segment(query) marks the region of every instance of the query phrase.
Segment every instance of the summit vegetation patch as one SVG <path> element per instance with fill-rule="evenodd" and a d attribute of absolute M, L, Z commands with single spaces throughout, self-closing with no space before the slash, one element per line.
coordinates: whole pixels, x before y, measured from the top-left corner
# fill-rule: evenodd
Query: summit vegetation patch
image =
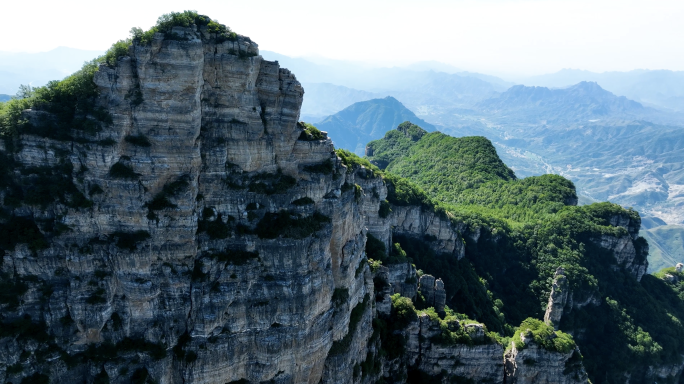
<path fill-rule="evenodd" d="M 179 37 L 174 35 L 173 30 L 174 27 L 188 27 L 195 26 L 199 28 L 204 27 L 211 35 L 213 39 L 218 42 L 229 40 L 233 41 L 237 39 L 237 34 L 231 31 L 230 28 L 206 16 L 198 14 L 196 11 L 187 10 L 183 12 L 172 12 L 159 17 L 155 26 L 145 32 L 139 28 L 134 28 L 131 30 L 132 40 L 144 45 L 149 44 L 157 33 L 164 34 L 166 38 L 175 39 L 179 39 Z"/>

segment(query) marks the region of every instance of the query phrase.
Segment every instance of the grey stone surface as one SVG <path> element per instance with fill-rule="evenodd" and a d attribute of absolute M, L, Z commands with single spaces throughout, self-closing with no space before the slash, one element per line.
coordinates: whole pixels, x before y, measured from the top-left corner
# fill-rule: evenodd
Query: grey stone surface
<path fill-rule="evenodd" d="M 580 351 L 576 348 L 568 353 L 552 352 L 546 350 L 537 345 L 531 339 L 524 339 L 525 349 L 518 349 L 513 343 L 505 355 L 505 382 L 513 384 L 540 384 L 544 383 L 575 384 L 585 384 L 589 382 L 588 377 L 581 362 Z"/>
<path fill-rule="evenodd" d="M 569 288 L 567 279 L 564 268 L 560 267 L 555 271 L 554 279 L 544 318 L 545 323 L 552 326 L 557 330 L 565 307 L 568 301 Z"/>

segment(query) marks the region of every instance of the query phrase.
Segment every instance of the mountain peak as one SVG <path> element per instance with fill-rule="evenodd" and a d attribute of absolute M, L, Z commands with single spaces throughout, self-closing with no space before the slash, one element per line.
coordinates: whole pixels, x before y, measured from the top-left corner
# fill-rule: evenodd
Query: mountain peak
<path fill-rule="evenodd" d="M 398 131 L 402 132 L 405 136 L 410 137 L 412 141 L 416 141 L 428 133 L 428 132 L 419 126 L 410 122 L 411 121 L 406 121 L 402 123 L 397 127 Z"/>
<path fill-rule="evenodd" d="M 406 122 L 418 125 L 427 131 L 434 131 L 435 127 L 419 118 L 394 97 L 388 96 L 384 98 L 367 100 L 355 103 L 341 111 L 328 117 L 316 124 L 318 128 L 327 132 L 337 148 L 347 149 L 361 155 L 364 153 L 366 143 L 383 137 L 385 133 Z"/>
<path fill-rule="evenodd" d="M 645 108 L 639 103 L 621 96 L 617 96 L 602 88 L 597 82 L 583 81 L 566 88 L 552 89 L 546 87 L 518 85 L 510 88 L 499 97 L 487 100 L 479 104 L 480 108 L 486 111 L 509 116 L 516 113 L 521 113 L 528 117 L 533 115 L 540 120 L 555 121 L 562 121 L 585 120 L 598 117 L 631 118 L 638 117 L 644 113 Z"/>
<path fill-rule="evenodd" d="M 566 88 L 572 90 L 580 90 L 594 92 L 601 92 L 612 95 L 612 93 L 602 88 L 597 82 L 593 81 L 582 81 L 578 83 Z"/>

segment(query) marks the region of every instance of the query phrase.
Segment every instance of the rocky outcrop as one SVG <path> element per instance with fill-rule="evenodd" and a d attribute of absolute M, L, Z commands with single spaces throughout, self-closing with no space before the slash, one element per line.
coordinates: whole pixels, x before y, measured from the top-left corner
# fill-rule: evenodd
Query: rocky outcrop
<path fill-rule="evenodd" d="M 20 205 L 11 214 L 36 222 L 48 222 L 68 229 L 48 236 L 47 248 L 31 249 L 24 243 L 5 253 L 2 269 L 12 279 L 30 279 L 28 292 L 20 296 L 21 308 L 15 312 L 3 307 L 4 321 L 28 314 L 56 342 L 48 357 L 29 357 L 22 372 L 6 370 L 28 345 L 23 338 L 2 340 L 0 377 L 13 382 L 34 373 L 46 374 L 55 382 L 82 381 L 101 373 L 114 383 L 130 381 L 131 375 L 148 376 L 159 382 L 223 383 L 241 380 L 310 383 L 349 377 L 355 363 L 365 358 L 374 308 L 367 300 L 360 320 L 352 327 L 350 314 L 374 292 L 371 274 L 363 260 L 366 229 L 362 207 L 353 191 L 339 192 L 343 184 L 355 182 L 334 154 L 331 140 L 301 141 L 297 120 L 304 90 L 291 72 L 259 57 L 257 45 L 244 36 L 218 43 L 205 40 L 202 30 L 194 27 L 175 29 L 178 39 L 166 39 L 159 33 L 149 45 L 136 44 L 113 68 L 102 64 L 94 79 L 101 93 L 96 103 L 111 115 L 112 122 L 86 142 L 63 141 L 25 134 L 18 138 L 11 156 L 22 169 L 50 169 L 66 163 L 75 170 L 69 180 L 93 205 L 73 208 L 59 201 Z M 116 358 L 101 359 L 103 345 L 112 345 Z M 348 347 L 329 359 L 330 349 L 342 342 Z M 331 171 L 318 172 L 320 164 Z"/>
<path fill-rule="evenodd" d="M 548 351 L 535 344 L 532 340 L 524 339 L 525 348 L 519 350 L 513 342 L 505 357 L 505 370 L 506 374 L 505 383 L 510 384 L 535 384 L 539 383 L 582 384 L 588 383 L 588 377 L 582 365 L 582 358 L 578 348 L 566 353 Z"/>
<path fill-rule="evenodd" d="M 425 274 L 420 277 L 419 284 L 419 290 L 423 296 L 425 303 L 428 307 L 432 307 L 439 313 L 443 314 L 446 300 L 446 294 L 443 281 L 440 279 L 436 279 L 433 275 Z"/>
<path fill-rule="evenodd" d="M 502 358 L 503 346 L 484 339 L 484 332 L 479 336 L 474 333 L 474 343 L 469 344 L 451 344 L 438 341 L 442 331 L 438 322 L 423 314 L 408 326 L 406 331 L 407 337 L 406 353 L 407 357 L 407 365 L 410 370 L 416 370 L 426 375 L 434 377 L 445 382 L 452 382 L 456 380 L 471 380 L 478 382 L 503 383 L 503 365 Z M 457 328 L 462 326 L 457 322 L 452 325 Z M 482 326 L 478 323 L 480 331 Z"/>
<path fill-rule="evenodd" d="M 391 287 L 392 294 L 397 293 L 402 294 L 400 295 L 415 300 L 418 284 L 417 276 L 415 267 L 411 263 L 407 262 L 406 263 L 392 264 L 387 265 L 387 281 Z"/>
<path fill-rule="evenodd" d="M 390 224 L 395 235 L 402 235 L 412 237 L 417 237 L 422 240 L 426 240 L 432 249 L 438 254 L 453 254 L 459 259 L 463 258 L 465 254 L 465 249 L 460 232 L 447 218 L 441 216 L 437 213 L 426 209 L 422 207 L 410 206 L 399 206 L 392 208 L 390 219 Z"/>
<path fill-rule="evenodd" d="M 569 288 L 567 279 L 565 276 L 565 270 L 560 266 L 555 273 L 551 291 L 548 302 L 544 318 L 545 323 L 552 326 L 557 330 L 565 307 L 568 301 Z"/>
<path fill-rule="evenodd" d="M 621 227 L 625 229 L 633 240 L 636 240 L 639 236 L 639 232 L 641 224 L 641 220 L 638 215 L 634 215 L 614 214 L 615 215 L 610 215 L 607 219 L 608 224 L 614 227 Z"/>
<path fill-rule="evenodd" d="M 644 239 L 639 237 L 639 233 L 641 222 L 640 216 L 633 211 L 629 210 L 626 214 L 612 214 L 604 218 L 610 226 L 624 229 L 626 234 L 622 235 L 610 234 L 604 234 L 599 237 L 592 239 L 594 243 L 603 248 L 612 252 L 615 258 L 616 263 L 615 268 L 625 268 L 637 281 L 641 281 L 641 279 L 646 272 L 648 265 L 647 257 L 648 253 L 648 244 Z"/>
<path fill-rule="evenodd" d="M 684 372 L 684 356 L 682 356 L 682 360 L 680 363 L 670 364 L 666 364 L 653 367 L 649 367 L 648 371 L 646 374 L 646 380 L 656 382 L 672 382 L 676 383 L 680 382 L 682 376 L 682 372 Z"/>
<path fill-rule="evenodd" d="M 593 239 L 594 243 L 602 248 L 612 252 L 614 256 L 616 264 L 615 268 L 625 268 L 637 281 L 641 281 L 641 279 L 646 272 L 648 265 L 647 257 L 648 253 L 648 244 L 644 241 L 640 241 L 639 248 L 635 247 L 635 241 L 631 235 L 620 236 L 620 237 L 609 235 L 603 235 L 599 238 Z"/>

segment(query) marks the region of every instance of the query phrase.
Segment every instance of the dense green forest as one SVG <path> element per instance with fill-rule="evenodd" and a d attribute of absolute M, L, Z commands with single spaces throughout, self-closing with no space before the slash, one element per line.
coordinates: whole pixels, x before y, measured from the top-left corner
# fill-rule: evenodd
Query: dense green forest
<path fill-rule="evenodd" d="M 573 182 L 556 175 L 547 175 L 517 179 L 514 174 L 499 158 L 490 141 L 483 137 L 456 138 L 437 132 L 428 133 L 415 125 L 404 123 L 381 139 L 368 144 L 368 159 L 378 172 L 396 178 L 406 178 L 419 193 L 425 193 L 432 206 L 449 216 L 456 223 L 465 223 L 466 257 L 460 261 L 448 256 L 434 254 L 424 242 L 402 238 L 396 238 L 417 267 L 445 280 L 448 306 L 486 324 L 489 329 L 499 332 L 501 336 L 511 336 L 518 324 L 543 317 L 556 267 L 564 267 L 574 302 L 587 304 L 566 310 L 559 329 L 574 335 L 584 357 L 584 363 L 593 383 L 623 382 L 627 373 L 637 382 L 644 377 L 643 366 L 676 363 L 684 350 L 684 304 L 681 286 L 647 274 L 638 283 L 634 272 L 617 265 L 612 251 L 601 247 L 596 240 L 604 235 L 620 238 L 631 235 L 626 228 L 609 225 L 612 218 L 618 216 L 628 219 L 634 229 L 641 225 L 638 213 L 608 202 L 576 207 L 577 198 Z M 637 257 L 634 263 L 643 263 L 647 253 L 647 242 L 641 237 L 634 239 Z"/>

